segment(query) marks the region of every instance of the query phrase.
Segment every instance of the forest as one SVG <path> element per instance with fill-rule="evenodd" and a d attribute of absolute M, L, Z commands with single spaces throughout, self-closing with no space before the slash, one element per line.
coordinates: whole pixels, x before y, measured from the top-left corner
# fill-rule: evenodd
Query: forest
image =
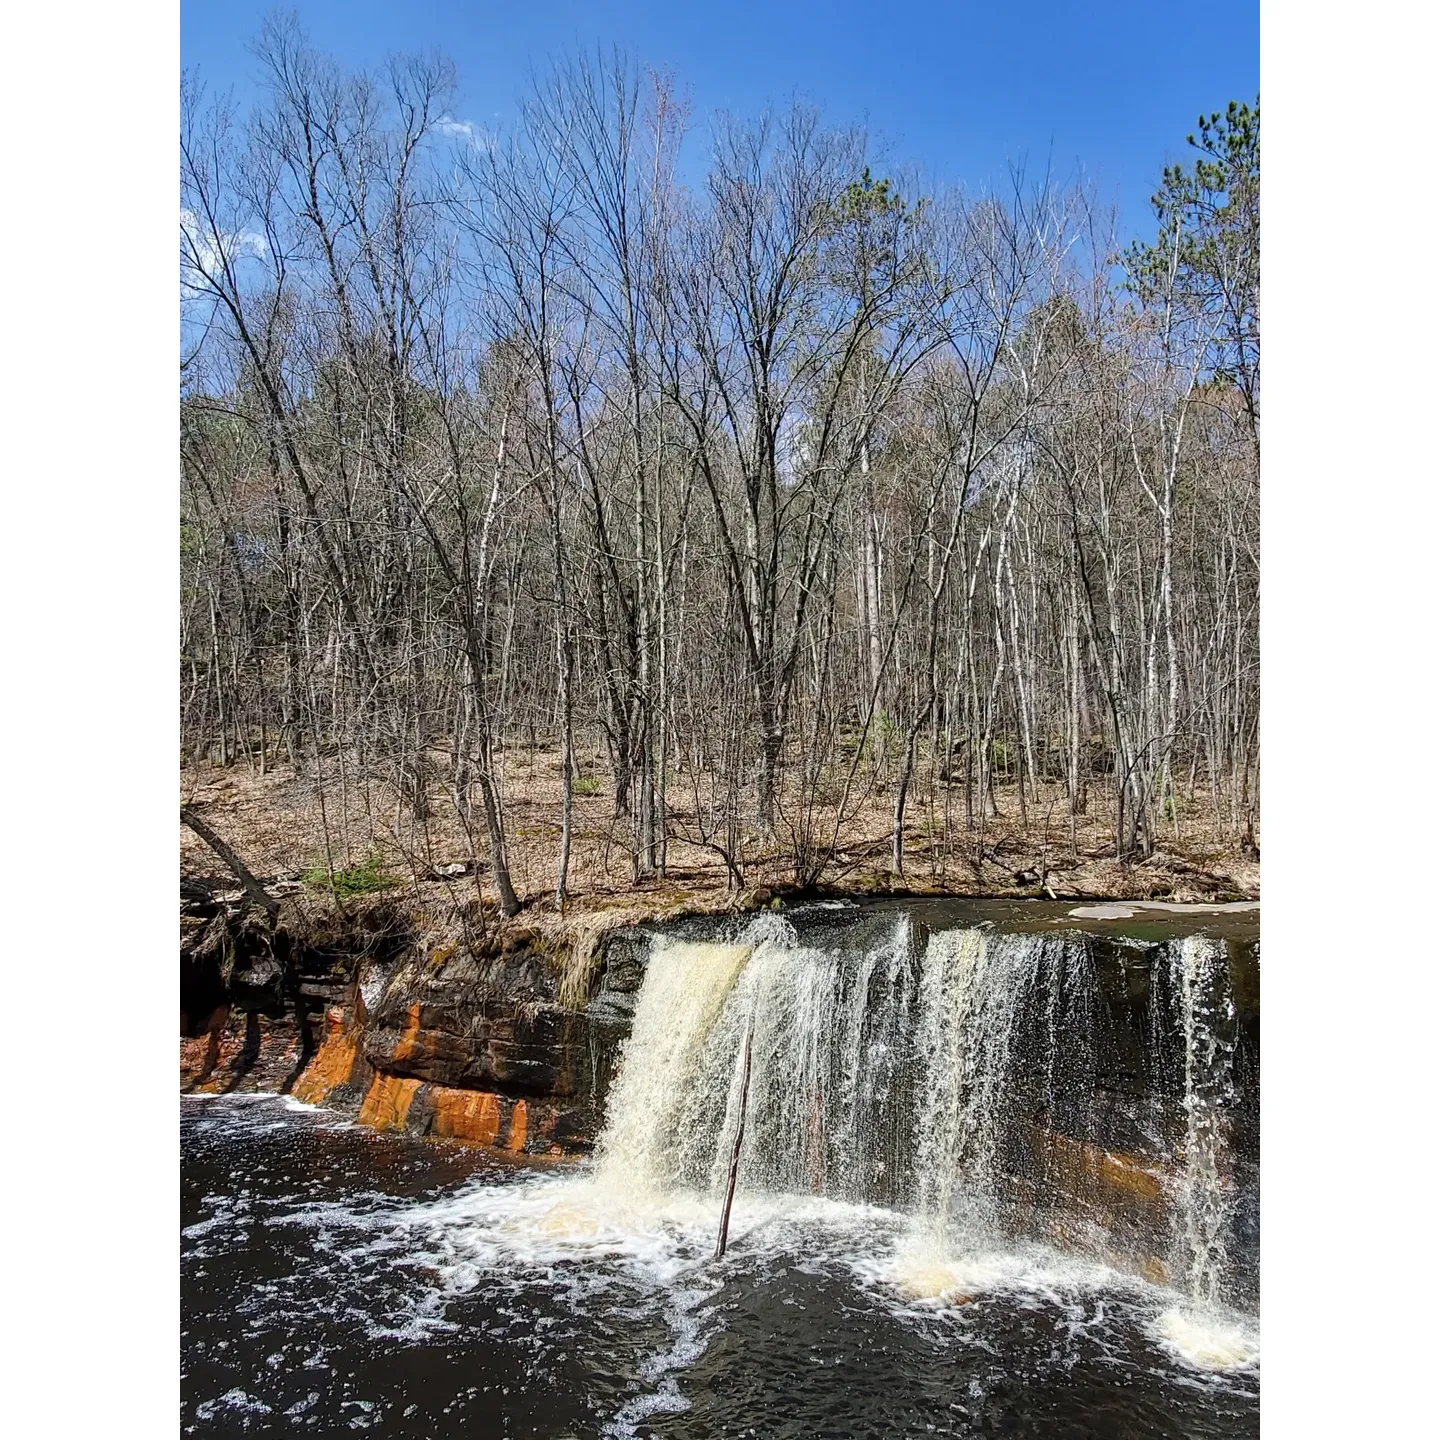
<path fill-rule="evenodd" d="M 309 862 L 328 878 L 456 861 L 503 913 L 578 898 L 608 875 L 633 889 L 702 868 L 731 891 L 769 874 L 801 888 L 840 883 L 863 862 L 906 882 L 982 888 L 1002 830 L 1043 836 L 1036 886 L 1087 848 L 1128 864 L 1168 850 L 1255 858 L 1259 832 L 1259 99 L 1201 116 L 1179 163 L 1157 174 L 1150 233 L 1129 243 L 1087 186 L 1016 164 L 988 191 L 933 180 L 804 101 L 697 123 L 680 81 L 618 53 L 570 55 L 538 74 L 503 133 L 458 119 L 456 73 L 444 57 L 397 56 L 371 72 L 349 71 L 311 49 L 294 24 L 273 22 L 255 43 L 265 96 L 248 114 L 187 76 L 181 118 L 181 764 L 187 786 L 222 772 L 292 783 L 317 825 Z"/>

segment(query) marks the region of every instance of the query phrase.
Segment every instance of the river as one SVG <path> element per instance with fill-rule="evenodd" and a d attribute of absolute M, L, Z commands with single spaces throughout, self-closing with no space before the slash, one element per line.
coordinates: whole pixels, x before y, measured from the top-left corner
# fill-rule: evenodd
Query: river
<path fill-rule="evenodd" d="M 1104 1070 L 1103 1049 L 1066 1008 L 1092 979 L 1091 950 L 962 931 L 929 937 L 918 969 L 887 918 L 845 961 L 767 917 L 744 942 L 656 941 L 596 1156 L 562 1167 L 368 1129 L 282 1096 L 215 1096 L 182 1101 L 182 1433 L 209 1436 L 366 1431 L 382 1437 L 837 1436 L 1237 1437 L 1259 1433 L 1259 1345 L 1252 1256 L 1232 1238 L 1244 1231 L 1222 1117 L 1235 1108 L 1233 1020 L 1220 941 L 1171 940 L 1143 953 L 1170 998 L 1153 1008 L 1154 1044 L 1175 1075 L 1168 1273 L 1147 1280 L 1107 1243 L 1060 1243 L 1076 1229 L 1019 1224 L 1014 1194 L 988 1181 L 1017 1167 L 997 1117 L 1044 1072 L 1045 1123 L 1080 1134 L 1100 1113 L 1073 1075 Z M 745 1147 L 725 1257 L 713 1259 L 724 1166 L 740 1097 L 737 1062 L 748 1029 L 756 1052 Z M 908 997 L 877 1003 L 889 967 L 910 977 Z M 903 1066 L 894 1053 L 903 1035 L 914 1037 Z M 995 998 L 1033 990 L 1024 1006 Z"/>

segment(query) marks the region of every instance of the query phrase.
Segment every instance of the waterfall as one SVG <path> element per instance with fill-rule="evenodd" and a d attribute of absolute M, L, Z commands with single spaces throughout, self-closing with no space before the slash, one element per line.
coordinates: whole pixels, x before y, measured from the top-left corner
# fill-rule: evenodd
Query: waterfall
<path fill-rule="evenodd" d="M 1016 1118 L 1021 1091 L 1028 1091 L 1038 1074 L 1032 1067 L 1021 1070 L 1022 1026 L 1044 976 L 1048 946 L 1041 936 L 991 934 L 976 928 L 938 933 L 931 939 L 922 964 L 917 1052 L 921 1104 L 917 1159 L 917 1207 L 938 1225 L 950 1224 L 968 1234 L 990 1234 L 1001 1228 L 1003 1207 L 998 1182 L 1016 1162 Z M 1051 1027 L 1043 1061 L 1046 1075 L 1054 1075 L 1056 1037 Z"/>
<path fill-rule="evenodd" d="M 615 1191 L 643 1196 L 672 1188 L 678 1181 L 676 1122 L 688 1096 L 696 1092 L 697 1073 L 711 1028 L 752 948 L 743 944 L 682 943 L 662 938 L 654 944 L 618 1076 L 611 1091 L 606 1128 L 600 1139 L 597 1171 L 602 1182 Z"/>
<path fill-rule="evenodd" d="M 902 912 L 807 928 L 773 913 L 756 918 L 729 944 L 655 940 L 608 1106 L 596 1175 L 611 1191 L 655 1198 L 680 1192 L 719 1211 L 738 1123 L 746 1032 L 754 1025 L 746 1124 L 736 1195 L 808 1196 L 887 1207 L 911 1215 L 938 1252 L 983 1250 L 1029 1239 L 1083 1250 L 1148 1274 L 1158 1265 L 1200 1305 L 1214 1305 L 1225 1296 L 1234 1210 L 1227 1110 L 1234 1102 L 1235 1013 L 1224 942 L 1200 935 L 1170 942 L 1094 938 L 1074 931 L 1003 933 L 986 924 L 931 930 Z"/>
<path fill-rule="evenodd" d="M 1233 1209 L 1232 1190 L 1227 1173 L 1227 1113 L 1237 1100 L 1232 1066 L 1235 1048 L 1235 1007 L 1229 991 L 1227 952 L 1223 941 L 1192 935 L 1169 947 L 1164 957 L 1168 985 L 1154 987 L 1154 1014 L 1161 1028 L 1177 1034 L 1182 1048 L 1179 1064 L 1183 1129 L 1183 1163 L 1177 1191 L 1176 1264 L 1191 1302 L 1212 1307 L 1220 1302 L 1228 1268 L 1228 1239 Z"/>
<path fill-rule="evenodd" d="M 857 954 L 802 945 L 785 919 L 767 915 L 745 931 L 752 954 L 717 1021 L 697 1070 L 698 1084 L 685 1103 L 678 1169 L 692 1187 L 714 1191 L 723 1181 L 738 1115 L 744 1035 L 753 1014 L 755 1022 L 747 1129 L 739 1170 L 741 1187 L 861 1200 L 894 1191 L 897 1149 L 885 1130 L 896 1110 L 890 1099 L 903 1053 L 907 1006 L 904 994 L 909 963 L 909 923 L 901 919 L 878 943 Z"/>
<path fill-rule="evenodd" d="M 895 1204 L 969 1231 L 997 1229 L 1000 1213 L 999 1181 L 1031 1137 L 1014 1125 L 1017 1094 L 1024 1093 L 1048 1114 L 1063 1065 L 1059 1052 L 1087 1052 L 1088 1039 L 1065 1007 L 1066 960 L 1075 949 L 1049 937 L 992 934 L 971 927 L 932 934 L 917 955 L 914 928 L 904 916 L 860 948 L 807 946 L 783 917 L 765 916 L 750 925 L 734 946 L 657 941 L 610 1103 L 600 1170 L 631 1185 L 715 1193 L 724 1180 L 738 1116 L 744 1037 L 753 1016 L 752 1073 L 739 1180 L 743 1188 Z M 1024 1024 L 1039 995 L 1044 1005 L 1039 1054 Z"/>

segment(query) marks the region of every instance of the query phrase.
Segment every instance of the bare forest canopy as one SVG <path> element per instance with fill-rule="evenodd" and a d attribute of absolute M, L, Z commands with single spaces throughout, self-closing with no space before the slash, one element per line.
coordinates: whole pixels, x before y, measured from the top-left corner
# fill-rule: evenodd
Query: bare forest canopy
<path fill-rule="evenodd" d="M 843 833 L 859 813 L 880 814 L 897 875 L 919 805 L 932 860 L 979 846 L 997 810 L 1106 818 L 1115 856 L 1143 858 L 1200 801 L 1221 848 L 1253 846 L 1258 773 L 1259 101 L 1202 120 L 1190 161 L 1161 176 L 1155 241 L 1120 251 L 1084 191 L 1017 175 L 1001 193 L 978 194 L 880 179 L 862 130 L 830 127 L 804 104 L 715 124 L 702 181 L 682 185 L 678 157 L 690 121 L 673 85 L 620 57 L 563 60 L 536 82 L 510 132 L 488 136 L 452 118 L 453 71 L 444 59 L 397 58 L 375 73 L 345 73 L 280 23 L 259 40 L 267 97 L 245 118 L 187 80 L 181 114 L 183 761 L 294 767 L 332 799 L 360 782 L 384 786 L 412 824 L 457 816 L 504 911 L 518 908 L 507 862 L 509 755 L 544 753 L 555 780 L 554 892 L 564 901 L 578 794 L 604 785 L 635 880 L 662 875 L 679 841 L 721 857 L 736 886 L 759 853 L 780 854 L 800 885 L 834 873 Z"/>

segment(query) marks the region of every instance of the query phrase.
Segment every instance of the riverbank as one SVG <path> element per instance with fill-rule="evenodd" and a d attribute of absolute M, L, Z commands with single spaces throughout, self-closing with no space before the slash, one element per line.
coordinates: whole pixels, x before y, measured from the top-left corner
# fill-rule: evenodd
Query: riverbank
<path fill-rule="evenodd" d="M 1116 859 L 1111 816 L 1098 795 L 1073 824 L 1059 789 L 1022 803 L 1015 785 L 998 787 L 995 815 L 966 828 L 959 798 L 946 787 L 916 793 L 910 806 L 900 873 L 894 868 L 891 831 L 893 798 L 881 790 L 840 821 L 830 816 L 788 817 L 782 804 L 775 837 L 745 836 L 735 850 L 743 881 L 738 886 L 695 804 L 672 794 L 664 873 L 637 877 L 626 815 L 617 817 L 601 776 L 591 769 L 575 795 L 567 913 L 602 913 L 622 906 L 639 918 L 744 905 L 758 893 L 795 895 L 796 855 L 809 836 L 824 840 L 831 856 L 810 891 L 858 896 L 897 894 L 1212 902 L 1259 898 L 1259 853 L 1230 837 L 1202 791 L 1181 798 L 1152 855 L 1144 859 Z M 428 907 L 494 901 L 487 874 L 483 836 L 470 832 L 444 790 L 430 796 L 424 820 L 384 785 L 360 780 L 318 788 L 285 766 L 261 775 L 239 766 L 188 767 L 181 775 L 182 802 L 200 814 L 278 894 L 325 895 L 327 874 L 351 872 L 359 886 L 378 884 Z M 504 787 L 510 874 L 528 924 L 552 911 L 562 812 L 557 762 L 546 750 L 507 755 Z M 181 836 L 181 878 L 234 889 L 234 879 L 203 841 L 186 829 Z"/>

